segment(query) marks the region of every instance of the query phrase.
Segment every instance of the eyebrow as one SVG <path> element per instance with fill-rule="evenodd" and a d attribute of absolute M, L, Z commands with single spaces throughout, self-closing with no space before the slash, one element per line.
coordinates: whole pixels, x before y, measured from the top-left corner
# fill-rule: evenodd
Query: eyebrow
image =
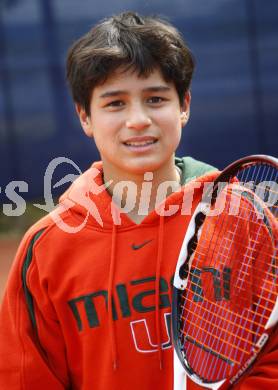
<path fill-rule="evenodd" d="M 100 98 L 105 98 L 117 96 L 122 95 L 128 95 L 129 93 L 128 91 L 124 90 L 111 90 L 113 91 L 108 91 L 100 95 Z M 170 90 L 171 88 L 167 86 L 152 86 L 143 89 L 143 92 L 166 92 Z"/>

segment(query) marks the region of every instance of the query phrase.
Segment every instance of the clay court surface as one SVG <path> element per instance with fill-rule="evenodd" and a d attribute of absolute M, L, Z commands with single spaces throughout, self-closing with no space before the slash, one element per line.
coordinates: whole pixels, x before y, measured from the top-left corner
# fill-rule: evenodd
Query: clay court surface
<path fill-rule="evenodd" d="M 7 281 L 7 277 L 18 246 L 19 244 L 20 238 L 1 238 L 0 236 L 0 303 L 2 300 L 3 294 L 5 286 Z"/>

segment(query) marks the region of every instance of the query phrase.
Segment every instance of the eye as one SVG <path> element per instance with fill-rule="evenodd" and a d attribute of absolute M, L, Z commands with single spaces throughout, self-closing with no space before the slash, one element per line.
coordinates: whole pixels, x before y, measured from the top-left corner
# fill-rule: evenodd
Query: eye
<path fill-rule="evenodd" d="M 121 100 L 116 100 L 112 101 L 106 104 L 105 107 L 118 108 L 124 106 L 124 102 Z"/>
<path fill-rule="evenodd" d="M 152 104 L 159 104 L 166 100 L 165 98 L 157 96 L 153 96 L 149 98 L 148 97 L 148 102 Z"/>

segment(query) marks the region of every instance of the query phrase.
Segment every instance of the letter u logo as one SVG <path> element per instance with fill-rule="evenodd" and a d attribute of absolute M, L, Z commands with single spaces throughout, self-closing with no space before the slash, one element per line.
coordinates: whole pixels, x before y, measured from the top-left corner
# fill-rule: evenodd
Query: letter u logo
<path fill-rule="evenodd" d="M 137 321 L 133 321 L 130 323 L 132 335 L 134 342 L 135 347 L 138 352 L 143 353 L 147 353 L 154 352 L 158 351 L 158 345 L 153 342 L 154 335 L 150 333 L 150 327 L 146 319 L 142 319 Z M 162 349 L 166 349 L 170 348 L 172 344 L 171 335 L 171 313 L 164 313 L 164 329 L 162 329 L 162 335 L 166 336 L 164 340 L 161 345 Z"/>

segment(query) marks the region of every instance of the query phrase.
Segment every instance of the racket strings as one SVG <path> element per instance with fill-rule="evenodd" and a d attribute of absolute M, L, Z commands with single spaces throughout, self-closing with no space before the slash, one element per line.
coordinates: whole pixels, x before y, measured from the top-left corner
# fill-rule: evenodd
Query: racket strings
<path fill-rule="evenodd" d="M 257 198 L 261 199 L 265 206 L 269 208 L 277 208 L 278 202 L 278 177 L 277 168 L 266 166 L 263 168 L 268 168 L 268 172 L 265 172 L 265 169 L 262 169 L 257 166 L 257 172 L 256 168 L 252 174 L 250 169 L 243 169 L 242 172 L 238 172 L 237 176 L 227 181 L 217 183 L 218 193 L 228 184 L 237 188 L 241 188 L 241 192 L 250 191 L 255 194 Z M 247 177 L 251 174 L 251 177 Z"/>
<path fill-rule="evenodd" d="M 203 294 L 199 294 L 196 290 L 201 287 L 200 286 L 200 285 L 191 281 L 188 286 L 189 290 L 192 284 L 193 285 L 197 288 L 195 289 L 194 290 L 194 295 L 195 299 L 198 298 L 207 302 L 211 304 L 212 302 L 217 307 L 222 310 L 223 310 L 223 305 L 218 304 L 215 302 L 213 302 L 206 298 Z M 262 326 L 262 324 L 242 316 L 238 313 L 227 308 L 225 308 L 225 312 L 233 314 L 236 316 L 240 317 L 242 319 L 246 319 L 252 323 L 253 324 L 260 326 Z M 266 320 L 270 317 L 269 316 L 260 314 L 260 313 L 249 308 L 245 308 L 245 310 L 251 314 L 256 315 Z M 224 316 L 218 316 L 218 318 L 220 318 L 228 322 L 233 323 L 233 321 L 231 321 Z M 272 309 L 268 308 L 264 305 L 261 305 L 261 308 L 264 308 L 271 313 Z M 236 308 L 242 309 L 242 306 L 240 306 L 235 303 L 234 303 L 233 307 Z M 194 303 L 194 299 L 190 299 L 186 298 L 189 303 Z M 276 302 L 274 301 L 267 300 L 267 302 L 272 304 L 272 307 L 275 303 Z M 202 306 L 202 310 L 204 310 L 208 312 L 211 310 L 203 307 Z M 258 306 L 258 303 L 252 303 L 252 306 Z M 184 318 L 185 320 L 185 317 L 181 317 Z M 188 310 L 188 308 L 185 309 Z"/>
<path fill-rule="evenodd" d="M 249 272 L 247 271 L 241 271 L 241 273 L 245 278 L 238 277 L 237 280 L 242 281 L 243 281 L 248 285 L 253 286 L 254 283 L 250 283 L 246 281 L 246 277 L 252 277 L 252 282 L 257 281 L 261 281 L 263 275 L 264 276 L 268 276 L 274 278 L 277 276 L 276 273 L 277 268 L 273 263 L 269 263 L 269 268 L 271 268 L 271 271 L 266 270 L 266 271 L 261 270 L 261 273 L 255 276 Z M 194 266 L 194 270 L 193 271 L 189 271 L 189 276 L 194 276 L 195 274 L 194 275 L 195 270 L 197 270 L 201 272 L 201 273 L 205 271 L 205 269 Z M 228 264 L 219 261 L 219 265 L 221 265 L 224 267 Z M 266 291 L 271 292 L 273 291 L 266 287 L 262 288 Z M 266 283 L 274 285 L 273 284 L 273 282 L 269 280 L 265 280 Z M 252 270 L 253 269 L 252 265 L 247 264 L 246 267 L 251 269 Z M 230 260 L 230 257 L 222 254 L 222 257 L 226 258 Z M 268 255 L 272 258 L 270 259 L 273 260 L 273 258 L 269 253 L 267 254 L 264 251 L 263 254 Z M 252 260 L 253 260 L 256 259 L 251 256 L 245 256 Z M 197 254 L 202 255 L 202 253 L 198 251 Z M 270 302 L 272 302 L 271 299 Z"/>
<path fill-rule="evenodd" d="M 245 278 L 237 277 L 237 280 L 245 282 L 245 286 L 247 285 L 253 286 L 254 282 L 261 281 L 262 277 L 268 276 L 272 278 L 276 276 L 274 272 L 277 268 L 273 263 L 273 255 L 268 252 L 262 251 L 260 253 L 271 258 L 272 262 L 269 264 L 268 269 L 271 268 L 271 272 L 261 269 L 259 274 L 257 271 L 256 275 L 252 274 L 248 271 L 248 267 L 251 271 L 254 267 L 250 264 L 246 264 L 247 271 L 241 271 L 241 273 Z M 201 274 L 204 270 L 205 272 L 204 268 L 199 268 L 195 266 L 193 272 L 189 270 L 189 275 L 194 278 L 195 274 L 196 268 Z M 263 264 L 265 265 L 262 261 L 257 259 L 253 256 L 245 254 L 245 257 L 254 260 L 256 260 L 256 264 Z M 231 256 L 221 253 L 221 258 L 228 259 L 226 260 L 231 260 Z M 261 289 L 267 292 L 273 293 L 273 290 L 272 290 L 266 286 Z M 195 255 L 203 256 L 204 257 L 206 253 L 199 252 L 201 251 L 196 250 Z M 265 279 L 265 282 L 273 287 L 273 281 Z M 218 264 L 224 267 L 228 264 L 219 260 Z M 246 280 L 246 277 L 249 277 L 252 276 L 252 281 L 251 283 Z M 271 304 L 276 302 L 271 299 L 269 301 Z M 197 249 L 201 249 L 199 247 L 203 245 L 199 245 Z M 248 247 L 245 249 L 253 249 Z M 205 237 L 202 242 L 206 240 Z M 256 243 L 257 241 L 252 240 Z M 206 249 L 205 247 L 202 249 Z M 241 243 L 235 243 L 240 244 Z"/>
<path fill-rule="evenodd" d="M 257 240 L 256 240 L 253 238 L 249 238 L 249 242 L 253 243 L 254 244 L 260 244 L 263 243 L 259 240 L 258 239 L 260 237 L 264 238 L 265 237 L 265 233 L 264 228 L 262 225 L 262 223 L 252 223 L 252 225 L 258 227 L 258 232 Z M 233 243 L 238 245 L 238 247 L 244 247 L 245 249 L 249 249 L 251 248 L 247 246 L 247 247 L 239 241 L 236 241 L 231 239 L 226 236 L 223 239 L 232 241 Z M 212 240 L 208 240 L 203 234 L 202 241 L 210 243 L 211 241 Z M 248 219 L 240 217 L 236 217 L 246 223 L 248 222 Z M 225 232 L 227 235 L 227 233 L 234 234 L 235 232 L 230 229 Z M 268 246 L 273 250 L 273 245 Z M 198 245 L 201 246 L 200 242 L 199 241 Z M 274 249 L 278 249 L 276 248 L 275 248 Z"/>
<path fill-rule="evenodd" d="M 278 256 L 274 255 L 268 251 L 268 252 L 264 251 L 260 251 L 260 255 L 261 254 L 265 256 L 265 258 L 270 257 L 271 263 L 270 262 L 272 272 L 266 271 L 265 274 L 271 276 L 277 276 L 276 271 L 278 270 L 278 266 L 274 263 L 273 262 L 278 259 Z M 256 261 L 256 264 L 261 264 L 265 265 L 265 263 L 261 260 L 251 255 L 246 254 L 246 258 L 250 259 L 248 260 Z M 205 254 L 206 247 L 202 247 L 201 244 L 199 248 L 198 246 L 198 251 L 196 248 L 195 254 L 200 256 L 204 256 Z M 225 259 L 231 260 L 231 256 L 221 253 L 221 256 Z M 227 263 L 219 262 L 219 265 L 227 266 Z M 253 268 L 252 265 L 246 264 L 247 267 Z M 248 249 L 252 250 L 252 248 L 250 247 L 246 247 L 247 251 Z M 200 249 L 204 249 L 204 252 L 201 252 Z M 242 244 L 238 243 L 240 247 L 241 245 Z M 246 271 L 242 273 L 246 274 Z M 277 252 L 278 248 L 277 249 L 275 252 Z M 235 243 L 234 240 L 233 243 Z M 255 241 L 252 242 L 255 243 Z"/>
<path fill-rule="evenodd" d="M 224 243 L 225 249 L 229 251 L 230 248 L 225 244 Z M 247 248 L 252 251 L 254 248 L 254 242 L 252 246 L 253 247 Z M 245 266 L 244 262 L 241 266 L 241 268 L 244 268 Z M 238 333 L 238 325 L 237 323 L 236 334 Z M 206 362 L 205 366 L 203 363 L 203 367 L 207 367 L 208 364 Z M 255 314 L 257 315 L 258 310 L 256 308 Z M 242 279 L 242 283 L 244 280 L 245 279 Z M 230 352 L 230 356 L 232 353 L 233 352 Z M 196 359 L 196 354 L 195 356 L 195 361 Z M 244 210 L 246 212 L 247 210 L 248 209 Z M 250 216 L 247 217 L 250 219 Z M 247 257 L 251 257 L 249 256 L 251 255 L 247 256 Z M 223 310 L 222 306 L 221 309 L 222 310 Z M 223 244 L 223 240 L 222 243 L 220 244 Z M 228 223 L 227 221 L 226 225 Z M 238 221 L 237 225 L 239 223 Z M 231 242 L 233 242 L 232 239 Z M 260 326 L 262 325 L 260 324 L 259 324 Z M 249 207 L 248 210 L 249 212 Z M 211 340 L 214 341 L 216 340 Z M 222 353 L 224 352 L 219 352 Z M 247 320 L 249 320 L 248 318 Z M 226 319 L 227 321 L 227 318 Z M 246 319 L 245 320 L 246 322 Z M 227 351 L 227 348 L 226 349 Z"/>
<path fill-rule="evenodd" d="M 206 313 L 198 314 L 194 311 L 194 312 L 187 307 L 186 310 L 192 314 L 192 318 L 187 318 L 187 332 L 183 332 L 185 337 L 189 335 L 193 336 L 192 338 L 203 350 L 202 345 L 205 345 L 206 348 L 210 347 L 211 348 L 210 352 L 218 353 L 219 357 L 224 357 L 234 360 L 239 351 L 246 352 L 246 344 L 249 346 L 249 350 L 253 347 L 255 347 L 256 342 L 263 330 L 263 325 L 251 318 L 247 318 L 248 322 L 253 328 L 255 324 L 259 327 L 256 332 L 251 329 L 246 329 L 242 326 L 239 325 L 241 331 L 240 335 L 236 333 L 229 331 L 229 325 L 234 325 L 236 314 L 232 312 L 233 320 L 227 320 L 226 317 L 217 317 L 211 314 L 210 310 L 206 309 Z M 209 336 L 213 335 L 215 341 L 221 342 L 222 347 L 226 346 L 229 350 L 228 354 L 224 351 L 217 348 L 211 343 L 203 339 L 202 337 L 198 338 L 191 334 L 192 329 L 196 330 L 196 325 L 201 332 L 202 336 L 206 335 Z M 245 347 L 240 347 L 240 343 L 245 343 Z M 209 314 L 209 318 L 207 318 L 206 314 Z M 223 326 L 225 323 L 225 329 Z"/>
<path fill-rule="evenodd" d="M 257 217 L 257 221 L 254 220 L 252 221 L 254 226 L 261 226 L 264 221 L 264 216 L 263 211 L 268 210 L 270 209 L 266 207 L 263 209 L 255 211 L 256 210 L 250 210 L 250 204 L 249 207 L 248 207 L 240 205 L 240 207 L 237 203 L 229 201 L 230 206 L 229 210 L 228 215 L 233 217 L 233 216 L 242 221 L 246 222 L 247 220 L 246 216 L 240 216 L 239 211 L 244 212 L 242 211 L 251 212 Z M 227 199 L 221 199 L 220 204 L 215 205 L 215 208 L 212 208 L 210 214 L 208 214 L 208 218 L 212 217 L 216 217 L 221 215 L 223 213 L 226 200 Z"/>
<path fill-rule="evenodd" d="M 229 352 L 230 359 L 234 359 L 232 357 L 235 353 L 234 354 L 233 350 L 228 351 L 228 344 L 232 344 L 230 343 L 226 343 L 226 346 L 222 341 L 221 345 L 221 349 L 219 350 L 219 354 L 227 356 L 226 355 L 228 354 L 225 352 Z M 214 334 L 213 345 L 215 345 L 218 341 L 218 343 L 224 339 L 222 337 L 220 341 L 218 336 L 216 338 Z M 244 350 L 244 349 L 239 347 L 238 342 L 236 345 L 238 346 L 237 351 Z M 232 333 L 236 336 L 238 332 L 238 329 L 236 329 L 237 333 L 233 332 L 229 332 Z M 211 334 L 208 334 L 209 338 L 211 338 Z M 216 319 L 212 318 L 211 321 Z M 223 313 L 223 308 L 221 308 L 221 309 Z M 206 341 L 202 341 L 205 343 L 206 343 Z M 246 348 L 246 346 L 243 347 Z M 239 326 L 240 328 L 240 323 Z M 210 345 L 212 346 L 211 343 Z M 224 348 L 224 352 L 223 350 Z M 247 341 L 247 338 L 246 339 Z M 217 345 L 216 346 L 217 348 Z"/>
<path fill-rule="evenodd" d="M 217 340 L 222 342 L 223 343 L 228 345 L 228 346 L 240 351 L 244 353 L 245 354 L 247 354 L 246 350 L 245 350 L 238 346 L 238 342 L 237 344 L 234 344 L 221 337 L 220 335 L 217 335 Z M 198 328 L 202 330 L 202 332 L 204 332 L 210 335 L 211 333 L 210 331 L 205 328 L 204 328 L 197 324 L 193 321 L 192 320 L 188 320 L 188 323 L 192 324 L 193 326 Z M 229 334 L 232 336 L 236 336 L 233 334 L 228 332 L 224 329 L 222 329 L 225 333 L 225 335 Z M 232 360 L 230 357 L 226 356 L 224 354 L 221 356 L 225 356 L 226 359 Z M 239 338 L 245 342 L 246 340 L 247 339 L 241 338 Z M 220 353 L 216 350 L 214 350 L 214 352 L 219 354 Z M 209 345 L 207 345 L 203 344 L 207 347 L 209 347 Z M 251 343 L 249 344 L 253 346 L 253 343 Z M 220 328 L 216 326 L 219 330 Z M 237 362 L 238 364 L 240 363 L 238 362 Z"/>
<path fill-rule="evenodd" d="M 189 283 L 188 288 L 193 285 L 194 289 L 194 293 L 197 297 L 201 298 L 202 296 L 195 291 L 199 289 L 201 288 L 201 287 L 199 283 L 192 281 L 198 277 L 200 280 L 199 275 L 197 276 L 195 270 L 199 271 L 201 275 L 204 270 L 203 268 L 194 267 L 194 271 L 189 271 L 190 281 L 190 285 Z M 261 288 L 261 292 L 267 292 L 275 296 L 276 296 L 277 292 L 277 288 L 278 287 L 274 286 L 274 282 L 266 279 L 265 283 L 269 284 L 271 288 L 263 287 Z M 253 287 L 253 283 L 246 282 L 246 279 L 239 277 L 238 276 L 237 280 L 244 282 L 245 282 L 245 286 L 249 287 L 249 285 Z M 269 298 L 264 298 L 266 302 L 272 305 L 274 305 L 276 301 L 274 298 L 268 297 Z M 257 280 L 261 281 L 262 274 L 261 273 L 258 277 L 254 278 L 253 277 L 253 282 Z M 257 295 L 253 293 L 252 295 L 255 299 L 257 297 L 261 298 L 263 296 L 261 295 Z M 246 287 L 245 289 L 239 288 L 239 292 L 242 291 L 246 291 Z M 273 274 L 272 274 L 268 272 L 266 274 L 273 277 Z M 266 310 L 271 311 L 271 309 L 266 308 Z M 237 305 L 235 302 L 234 306 L 237 307 Z M 248 277 L 251 274 L 247 274 Z M 257 305 L 257 303 L 253 303 L 253 304 Z M 265 307 L 265 304 L 261 306 Z M 240 308 L 239 304 L 238 307 Z M 225 287 L 224 290 L 225 292 Z"/>
<path fill-rule="evenodd" d="M 228 351 L 228 345 L 225 346 L 222 342 L 221 349 L 222 347 L 222 351 L 220 351 L 221 354 L 225 353 L 225 349 L 227 353 Z M 230 358 L 231 356 L 231 359 L 234 354 L 232 350 L 229 352 Z M 240 324 L 238 324 L 237 325 L 240 329 Z M 257 312 L 258 311 L 255 306 L 256 312 Z M 246 348 L 246 344 L 245 343 L 244 348 Z M 237 350 L 240 350 L 239 346 Z M 258 334 L 259 330 L 259 328 L 257 331 Z M 215 341 L 214 339 L 214 343 L 215 345 Z M 253 311 L 252 311 L 253 313 L 255 312 Z M 245 322 L 247 321 L 245 320 L 244 320 Z M 232 332 L 233 334 L 235 333 L 233 332 Z M 247 338 L 246 341 L 248 341 Z M 254 322 L 254 317 L 253 320 Z M 237 331 L 238 333 L 238 328 Z M 218 342 L 219 344 L 219 339 Z M 224 348 L 224 353 L 223 351 Z M 260 306 L 259 304 L 258 306 Z M 258 313 L 254 313 L 256 314 Z M 243 278 L 242 279 L 243 281 Z M 248 318 L 247 319 L 248 321 Z M 241 349 L 242 351 L 242 348 Z"/>
<path fill-rule="evenodd" d="M 248 182 L 246 182 L 242 184 L 242 187 L 250 190 L 253 192 L 262 199 L 262 197 L 267 194 L 269 199 L 271 195 L 275 195 L 275 199 L 273 200 L 277 201 L 276 196 L 277 195 L 278 197 L 278 191 L 275 190 L 277 189 L 272 189 L 271 186 L 261 186 L 260 183 L 256 184 L 254 182 L 255 191 L 248 185 Z M 267 180 L 264 182 L 272 182 L 274 185 L 274 187 L 277 187 L 277 178 L 276 176 L 276 181 L 274 180 Z M 239 181 L 239 185 L 241 184 Z M 261 194 L 260 192 L 261 189 Z"/>
<path fill-rule="evenodd" d="M 200 315 L 194 312 L 187 308 L 188 311 L 192 314 L 208 324 L 208 326 L 213 324 L 211 322 Z M 213 326 L 218 329 L 225 332 L 227 331 L 227 329 L 220 326 L 221 325 L 216 325 L 214 322 Z M 217 317 L 217 319 L 223 320 L 231 324 L 234 324 L 234 322 L 230 320 L 228 320 L 224 317 Z M 246 338 L 242 338 L 244 337 L 237 335 L 233 335 L 236 336 L 234 337 L 246 342 Z M 257 333 L 250 329 L 248 329 L 248 332 L 253 335 L 257 336 Z M 248 343 L 253 346 L 254 344 L 254 343 L 247 340 L 247 344 Z M 208 309 L 204 309 L 204 310 L 210 314 L 210 312 Z M 258 326 L 262 327 L 264 325 L 257 323 Z M 184 317 L 181 318 L 185 319 Z M 247 319 L 250 321 L 252 320 Z M 185 332 L 184 335 L 186 335 Z M 194 326 L 194 323 L 193 324 Z"/>

